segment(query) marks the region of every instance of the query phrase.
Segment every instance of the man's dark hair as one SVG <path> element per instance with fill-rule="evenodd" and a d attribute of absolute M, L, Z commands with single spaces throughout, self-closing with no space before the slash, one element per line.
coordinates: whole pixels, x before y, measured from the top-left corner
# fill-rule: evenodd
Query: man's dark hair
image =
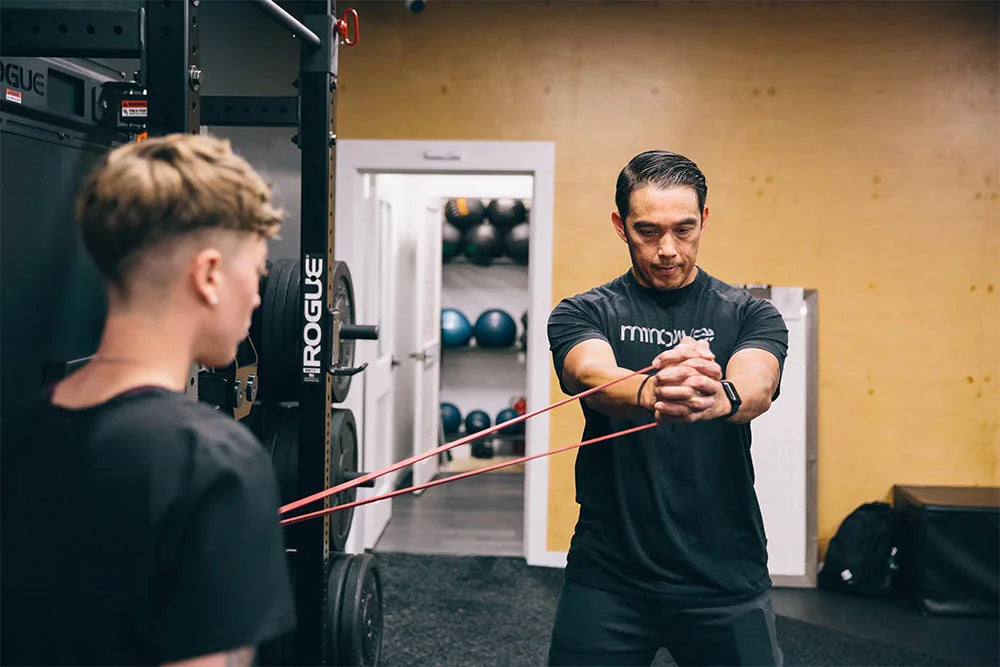
<path fill-rule="evenodd" d="M 631 195 L 635 189 L 647 186 L 652 186 L 662 189 L 679 186 L 688 186 L 694 189 L 698 197 L 699 215 L 704 209 L 707 192 L 707 183 L 704 175 L 695 163 L 686 157 L 672 152 L 661 150 L 645 151 L 631 159 L 618 175 L 615 199 L 619 215 L 624 222 L 629 213 Z"/>

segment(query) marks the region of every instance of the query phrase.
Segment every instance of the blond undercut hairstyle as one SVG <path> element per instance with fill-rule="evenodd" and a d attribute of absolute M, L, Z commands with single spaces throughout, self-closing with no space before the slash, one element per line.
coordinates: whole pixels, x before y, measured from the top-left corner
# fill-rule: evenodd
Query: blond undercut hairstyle
<path fill-rule="evenodd" d="M 84 184 L 76 203 L 76 214 L 84 244 L 101 274 L 123 294 L 127 294 L 130 275 L 147 254 L 162 246 L 196 234 L 217 231 L 241 232 L 269 238 L 277 234 L 283 215 L 274 205 L 271 188 L 246 160 L 233 152 L 229 141 L 204 135 L 172 134 L 125 145 L 112 150 Z"/>

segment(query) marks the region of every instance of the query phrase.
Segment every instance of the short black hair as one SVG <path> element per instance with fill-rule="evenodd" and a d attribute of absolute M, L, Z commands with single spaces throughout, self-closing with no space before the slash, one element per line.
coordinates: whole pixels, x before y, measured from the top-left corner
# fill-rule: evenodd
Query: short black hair
<path fill-rule="evenodd" d="M 695 163 L 685 156 L 665 150 L 652 150 L 638 154 L 623 168 L 618 176 L 615 199 L 619 215 L 624 222 L 629 213 L 631 195 L 635 189 L 650 185 L 663 189 L 679 186 L 688 186 L 694 189 L 698 197 L 699 213 L 704 210 L 707 193 L 707 183 L 704 175 Z"/>

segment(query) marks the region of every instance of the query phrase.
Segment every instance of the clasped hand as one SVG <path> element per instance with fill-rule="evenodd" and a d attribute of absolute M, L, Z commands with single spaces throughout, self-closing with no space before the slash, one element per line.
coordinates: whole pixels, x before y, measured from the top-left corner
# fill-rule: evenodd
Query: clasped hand
<path fill-rule="evenodd" d="M 693 422 L 713 419 L 728 413 L 731 406 L 721 386 L 722 370 L 716 361 L 707 341 L 684 336 L 676 347 L 659 354 L 651 364 L 658 369 L 648 382 L 652 387 L 652 406 L 655 420 L 662 423 Z"/>

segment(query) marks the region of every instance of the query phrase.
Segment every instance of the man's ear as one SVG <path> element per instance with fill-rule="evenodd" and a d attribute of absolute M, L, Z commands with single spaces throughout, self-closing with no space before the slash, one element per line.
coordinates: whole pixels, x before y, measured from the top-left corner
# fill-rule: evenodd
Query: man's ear
<path fill-rule="evenodd" d="M 219 301 L 219 293 L 221 289 L 221 268 L 223 260 L 221 251 L 215 248 L 207 247 L 197 252 L 191 261 L 189 275 L 196 294 L 206 303 L 210 305 L 216 305 Z"/>
<path fill-rule="evenodd" d="M 701 226 L 703 232 L 706 227 L 709 214 L 709 209 L 706 205 L 703 210 L 702 217 L 702 221 Z"/>
<path fill-rule="evenodd" d="M 617 211 L 613 211 L 611 214 L 611 219 L 617 233 L 623 242 L 628 243 L 624 222 Z"/>

